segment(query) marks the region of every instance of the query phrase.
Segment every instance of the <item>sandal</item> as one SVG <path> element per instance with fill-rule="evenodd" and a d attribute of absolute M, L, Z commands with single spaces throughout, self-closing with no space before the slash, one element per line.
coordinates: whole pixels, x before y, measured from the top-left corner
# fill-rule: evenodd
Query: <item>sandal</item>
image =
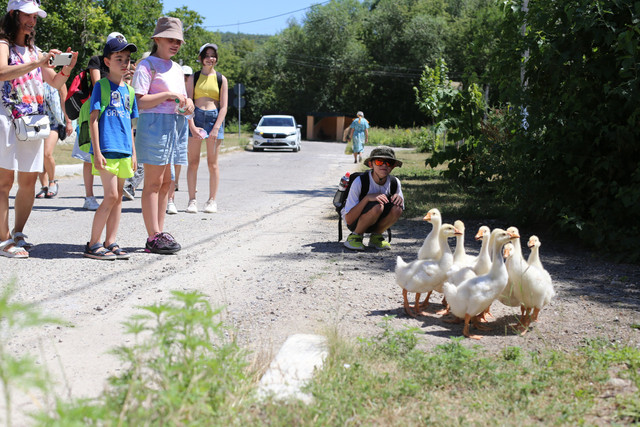
<path fill-rule="evenodd" d="M 20 247 L 16 245 L 13 239 L 9 239 L 0 243 L 0 256 L 11 258 L 29 258 L 29 253 L 25 249 Z M 11 248 L 6 248 L 11 245 Z"/>
<path fill-rule="evenodd" d="M 45 198 L 48 191 L 48 187 L 46 186 L 42 186 L 41 189 L 35 196 L 36 199 L 40 199 Z"/>
<path fill-rule="evenodd" d="M 89 246 L 89 242 L 87 242 L 83 255 L 85 257 L 94 259 L 105 260 L 116 260 L 116 255 L 108 250 L 103 245 L 99 243 Z"/>
<path fill-rule="evenodd" d="M 117 259 L 127 260 L 130 256 L 130 254 L 124 250 L 120 248 L 120 247 L 116 242 L 113 243 L 109 245 L 103 244 L 104 247 L 109 251 L 115 254 Z"/>
<path fill-rule="evenodd" d="M 46 191 L 45 198 L 51 198 L 55 197 L 58 193 L 59 188 L 57 179 L 49 182 L 48 190 Z M 52 188 L 56 188 L 53 191 Z M 52 186 L 52 185 L 52 184 L 56 186 Z"/>
<path fill-rule="evenodd" d="M 35 245 L 26 241 L 28 237 L 28 236 L 21 232 L 16 232 L 12 231 L 11 235 L 14 242 L 16 246 L 23 248 L 28 251 L 30 251 Z"/>

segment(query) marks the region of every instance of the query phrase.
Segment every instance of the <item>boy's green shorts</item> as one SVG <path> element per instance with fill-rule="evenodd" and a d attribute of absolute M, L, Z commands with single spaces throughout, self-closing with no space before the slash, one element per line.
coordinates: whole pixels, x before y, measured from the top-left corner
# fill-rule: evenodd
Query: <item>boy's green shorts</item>
<path fill-rule="evenodd" d="M 113 159 L 106 159 L 106 165 L 105 170 L 111 173 L 117 177 L 124 179 L 133 177 L 134 173 L 132 166 L 132 159 L 130 156 L 125 158 Z M 95 156 L 91 155 L 92 173 L 94 175 L 99 176 L 100 172 L 95 167 L 94 157 Z"/>

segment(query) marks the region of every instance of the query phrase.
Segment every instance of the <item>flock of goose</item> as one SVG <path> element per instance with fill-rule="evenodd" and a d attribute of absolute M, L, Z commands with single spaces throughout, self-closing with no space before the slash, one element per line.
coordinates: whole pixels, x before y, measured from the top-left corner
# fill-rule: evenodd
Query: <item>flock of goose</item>
<path fill-rule="evenodd" d="M 476 257 L 466 254 L 464 246 L 464 223 L 455 220 L 454 225 L 443 224 L 439 210 L 434 208 L 423 218 L 434 226 L 418 252 L 418 260 L 407 263 L 398 255 L 395 270 L 396 283 L 403 289 L 404 309 L 409 316 L 428 315 L 424 310 L 428 305 L 431 292 L 436 291 L 444 294 L 443 304 L 445 308 L 437 313 L 442 315 L 453 314 L 456 318 L 444 322 L 456 323 L 464 319 L 463 336 L 480 340 L 480 335 L 470 335 L 469 330 L 470 322 L 478 329 L 488 329 L 480 324 L 490 312 L 490 306 L 496 300 L 507 306 L 520 308 L 521 313 L 518 328 L 522 334 L 526 333 L 532 321 L 537 321 L 539 312 L 555 295 L 551 278 L 540 261 L 539 248 L 541 244 L 538 236 L 531 236 L 527 245 L 532 250 L 527 260 L 523 259 L 519 231 L 515 226 L 505 230 L 498 228 L 491 231 L 488 226 L 481 226 L 474 239 L 482 241 L 480 253 Z M 451 236 L 456 238 L 455 251 L 451 251 L 448 240 Z M 411 307 L 408 300 L 408 293 L 415 293 L 415 305 Z M 423 293 L 429 294 L 421 304 L 420 299 Z"/>

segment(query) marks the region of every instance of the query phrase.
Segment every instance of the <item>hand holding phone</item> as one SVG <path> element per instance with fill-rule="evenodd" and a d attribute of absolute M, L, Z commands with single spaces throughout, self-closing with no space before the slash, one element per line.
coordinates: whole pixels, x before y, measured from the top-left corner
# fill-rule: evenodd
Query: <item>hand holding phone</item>
<path fill-rule="evenodd" d="M 65 53 L 61 53 L 54 56 L 50 59 L 50 65 L 54 67 L 61 66 L 65 66 L 70 65 L 70 64 L 72 60 L 72 53 L 70 52 L 63 52 Z"/>

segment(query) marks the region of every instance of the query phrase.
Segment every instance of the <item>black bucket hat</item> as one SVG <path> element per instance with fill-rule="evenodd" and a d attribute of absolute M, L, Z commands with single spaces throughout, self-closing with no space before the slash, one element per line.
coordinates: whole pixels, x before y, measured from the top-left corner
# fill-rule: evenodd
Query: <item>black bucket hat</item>
<path fill-rule="evenodd" d="M 364 164 L 371 168 L 370 161 L 374 159 L 383 159 L 392 160 L 395 162 L 395 166 L 400 167 L 404 163 L 396 158 L 394 150 L 389 147 L 384 146 L 380 146 L 373 149 L 367 159 L 365 159 Z"/>

